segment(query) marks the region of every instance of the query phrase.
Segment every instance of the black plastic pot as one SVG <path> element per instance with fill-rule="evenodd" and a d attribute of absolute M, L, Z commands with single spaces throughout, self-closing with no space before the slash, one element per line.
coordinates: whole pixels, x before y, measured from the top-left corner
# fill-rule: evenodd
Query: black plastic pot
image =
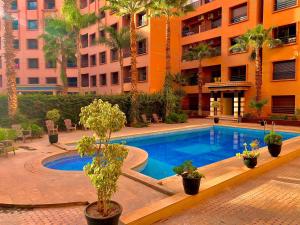
<path fill-rule="evenodd" d="M 214 117 L 214 123 L 217 123 L 215 124 L 219 123 L 219 118 L 218 117 Z"/>
<path fill-rule="evenodd" d="M 282 145 L 270 144 L 269 146 L 268 144 L 268 149 L 270 154 L 271 154 L 272 157 L 278 157 L 279 153 L 280 155 Z"/>
<path fill-rule="evenodd" d="M 264 120 L 260 120 L 262 121 L 259 121 L 261 126 L 264 126 L 266 121 Z"/>
<path fill-rule="evenodd" d="M 183 177 L 183 184 L 185 193 L 189 195 L 194 195 L 198 194 L 200 186 L 201 178 L 191 178 Z"/>
<path fill-rule="evenodd" d="M 97 202 L 94 202 L 88 205 L 85 209 L 85 211 L 84 211 L 87 222 L 88 225 L 118 225 L 119 223 L 119 219 L 122 212 L 122 206 L 116 202 L 115 201 L 111 201 L 110 204 L 113 204 L 119 210 L 115 210 L 119 212 L 115 214 L 107 217 L 103 217 L 99 218 L 98 217 L 94 217 L 88 214 L 89 207 L 90 208 L 96 208 L 97 206 Z"/>
<path fill-rule="evenodd" d="M 58 142 L 58 134 L 51 134 L 47 137 L 49 137 L 49 140 L 50 144 L 53 144 Z"/>
<path fill-rule="evenodd" d="M 253 168 L 257 165 L 257 158 L 248 158 L 244 157 L 244 163 L 247 167 L 252 169 Z"/>

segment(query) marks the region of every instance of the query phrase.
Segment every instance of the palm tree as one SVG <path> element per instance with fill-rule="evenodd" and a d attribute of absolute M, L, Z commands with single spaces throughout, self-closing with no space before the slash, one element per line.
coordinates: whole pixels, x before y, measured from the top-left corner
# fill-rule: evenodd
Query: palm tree
<path fill-rule="evenodd" d="M 8 113 L 9 117 L 13 119 L 16 116 L 18 107 L 18 103 L 16 85 L 16 81 L 15 60 L 15 51 L 13 47 L 13 43 L 14 37 L 13 33 L 12 26 L 13 19 L 10 13 L 10 9 L 12 2 L 12 0 L 4 0 L 3 3 L 4 15 L 3 20 L 4 18 L 4 50 L 5 48 L 4 56 L 6 64 L 7 87 L 8 99 Z"/>
<path fill-rule="evenodd" d="M 252 50 L 251 55 L 251 59 L 255 60 L 255 73 L 256 95 L 256 100 L 258 103 L 261 99 L 262 77 L 262 51 L 265 46 L 271 48 L 275 47 L 281 43 L 282 42 L 278 39 L 273 39 L 272 36 L 272 32 L 273 28 L 265 29 L 263 25 L 259 24 L 254 28 L 248 31 L 240 37 L 236 39 L 236 44 L 231 47 L 231 50 L 246 50 L 250 48 Z"/>
<path fill-rule="evenodd" d="M 67 63 L 68 59 L 74 59 L 76 52 L 76 37 L 75 33 L 70 30 L 70 26 L 66 22 L 66 21 L 60 18 L 47 18 L 45 22 L 46 26 L 45 27 L 45 33 L 40 36 L 44 39 L 45 43 L 43 47 L 45 58 L 50 61 L 60 64 L 60 76 L 63 86 L 63 94 L 67 94 L 68 85 L 67 82 Z"/>
<path fill-rule="evenodd" d="M 78 79 L 79 91 L 81 88 L 81 68 L 80 61 L 81 63 L 80 54 L 80 30 L 87 27 L 91 24 L 93 24 L 97 21 L 97 17 L 94 13 L 88 14 L 81 14 L 80 10 L 77 5 L 77 1 L 75 0 L 64 0 L 64 3 L 62 9 L 62 14 L 67 23 L 70 24 L 72 32 L 76 33 L 76 46 L 77 52 L 76 50 L 77 63 L 78 75 Z"/>
<path fill-rule="evenodd" d="M 123 85 L 124 81 L 123 72 L 123 63 L 124 59 L 123 54 L 124 50 L 129 48 L 130 46 L 130 34 L 129 29 L 125 27 L 120 29 L 119 31 L 115 30 L 114 28 L 110 26 L 106 26 L 105 28 L 104 26 L 104 30 L 108 35 L 108 37 L 104 37 L 100 39 L 100 43 L 103 44 L 112 49 L 117 49 L 119 54 L 120 73 L 120 77 L 121 83 L 120 81 L 121 89 L 121 93 L 123 93 L 124 89 Z"/>
<path fill-rule="evenodd" d="M 136 125 L 139 119 L 138 110 L 138 95 L 137 84 L 138 80 L 137 61 L 137 40 L 136 23 L 135 14 L 144 10 L 147 4 L 147 0 L 107 0 L 108 4 L 102 8 L 105 10 L 109 10 L 115 12 L 119 16 L 125 16 L 130 15 L 130 39 L 131 61 L 131 102 L 130 119 L 132 125 Z"/>
<path fill-rule="evenodd" d="M 171 39 L 171 18 L 175 17 L 179 17 L 185 15 L 185 14 L 194 10 L 193 5 L 189 4 L 189 0 L 152 0 L 147 6 L 150 12 L 150 15 L 154 17 L 162 17 L 166 19 L 166 74 L 170 74 L 171 72 L 171 55 L 170 51 Z"/>
<path fill-rule="evenodd" d="M 202 61 L 205 57 L 206 58 L 213 56 L 213 54 L 214 50 L 206 43 L 200 43 L 200 44 L 193 48 L 189 49 L 189 50 L 184 56 L 185 59 L 189 61 L 198 60 L 198 115 L 201 116 L 202 116 L 202 97 L 203 77 L 203 72 Z"/>

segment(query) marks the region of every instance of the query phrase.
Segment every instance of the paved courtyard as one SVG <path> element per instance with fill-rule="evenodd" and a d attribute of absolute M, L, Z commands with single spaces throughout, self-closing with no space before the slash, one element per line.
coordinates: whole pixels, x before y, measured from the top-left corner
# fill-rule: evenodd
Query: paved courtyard
<path fill-rule="evenodd" d="M 300 225 L 300 158 L 298 158 L 291 162 L 265 174 L 257 178 L 232 189 L 226 191 L 184 212 L 159 223 L 156 225 L 270 225 Z"/>

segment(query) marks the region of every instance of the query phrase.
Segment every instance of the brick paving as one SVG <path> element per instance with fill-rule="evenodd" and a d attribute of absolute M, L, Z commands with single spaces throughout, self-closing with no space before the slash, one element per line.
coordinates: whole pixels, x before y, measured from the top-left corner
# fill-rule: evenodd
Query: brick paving
<path fill-rule="evenodd" d="M 166 220 L 157 223 L 157 225 L 270 225 L 300 225 L 300 158 L 291 162 L 250 181 L 226 191 L 210 199 L 198 204 L 198 205 Z"/>

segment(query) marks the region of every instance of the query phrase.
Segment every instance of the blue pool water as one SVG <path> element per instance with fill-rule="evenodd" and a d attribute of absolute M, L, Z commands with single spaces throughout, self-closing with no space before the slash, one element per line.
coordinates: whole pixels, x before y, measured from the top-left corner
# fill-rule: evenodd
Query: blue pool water
<path fill-rule="evenodd" d="M 249 143 L 254 140 L 258 140 L 261 147 L 265 146 L 263 139 L 265 134 L 264 131 L 258 130 L 239 128 L 234 128 L 219 126 L 212 127 L 181 131 L 141 136 L 114 140 L 115 143 L 124 142 L 128 145 L 137 147 L 143 149 L 148 152 L 149 156 L 148 163 L 144 169 L 139 172 L 156 179 L 162 179 L 166 177 L 174 175 L 172 168 L 180 164 L 186 160 L 192 160 L 195 166 L 199 167 L 206 165 L 232 157 L 238 152 L 242 152 L 244 142 Z M 82 170 L 84 165 L 91 161 L 90 157 L 81 158 L 78 156 L 72 156 L 59 159 L 45 164 L 46 167 L 54 169 L 65 170 Z M 278 132 L 283 136 L 285 141 L 286 140 L 300 135 L 295 133 Z"/>

